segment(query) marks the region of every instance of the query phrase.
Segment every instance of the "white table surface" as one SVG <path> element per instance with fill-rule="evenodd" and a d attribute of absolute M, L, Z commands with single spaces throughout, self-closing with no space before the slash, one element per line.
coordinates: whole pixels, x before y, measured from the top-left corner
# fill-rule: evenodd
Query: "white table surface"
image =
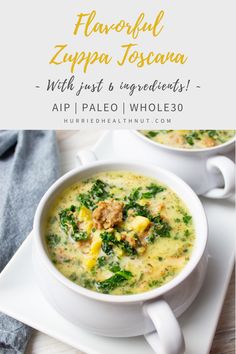
<path fill-rule="evenodd" d="M 58 131 L 57 134 L 60 152 L 61 168 L 61 173 L 63 174 L 72 168 L 76 166 L 76 162 L 75 155 L 78 150 L 89 145 L 93 145 L 103 133 L 103 130 L 91 130 L 87 131 Z M 235 298 L 234 285 L 234 277 L 233 275 L 229 288 L 215 337 L 212 348 L 211 354 L 235 354 L 234 346 L 235 342 L 234 319 L 234 307 L 235 303 L 234 298 Z M 31 339 L 27 349 L 26 354 L 80 354 L 81 352 L 42 333 L 37 331 L 35 331 Z"/>

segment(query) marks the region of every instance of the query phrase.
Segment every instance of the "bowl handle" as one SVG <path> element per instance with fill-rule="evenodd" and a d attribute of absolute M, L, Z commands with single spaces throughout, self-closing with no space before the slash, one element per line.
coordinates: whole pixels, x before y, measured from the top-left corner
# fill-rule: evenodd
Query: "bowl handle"
<path fill-rule="evenodd" d="M 170 307 L 165 300 L 161 299 L 154 302 L 145 304 L 144 309 L 151 319 L 157 331 L 146 334 L 145 337 L 147 341 L 153 349 L 155 353 L 160 354 L 183 354 L 185 350 L 185 344 L 183 335 L 178 322 L 173 312 Z"/>
<path fill-rule="evenodd" d="M 90 150 L 86 149 L 84 150 L 80 150 L 77 154 L 76 156 L 78 164 L 81 165 L 85 165 L 92 162 L 97 161 L 97 158 L 94 152 Z"/>
<path fill-rule="evenodd" d="M 214 156 L 216 157 L 212 157 L 207 160 L 207 170 L 212 173 L 221 173 L 223 177 L 224 181 L 224 187 L 220 188 L 215 188 L 210 190 L 203 195 L 206 197 L 217 199 L 217 198 L 220 199 L 227 198 L 233 195 L 235 191 L 235 165 L 233 161 L 228 158 L 224 156 Z"/>

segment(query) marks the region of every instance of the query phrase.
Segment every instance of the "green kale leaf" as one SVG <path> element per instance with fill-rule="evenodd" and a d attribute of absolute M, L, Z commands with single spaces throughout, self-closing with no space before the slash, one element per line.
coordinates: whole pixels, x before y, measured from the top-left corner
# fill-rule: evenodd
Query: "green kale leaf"
<path fill-rule="evenodd" d="M 109 293 L 113 290 L 118 287 L 124 282 L 128 280 L 133 276 L 131 272 L 126 270 L 119 270 L 119 271 L 109 278 L 105 280 L 100 282 L 96 282 L 96 284 L 97 288 L 100 292 L 108 294 Z"/>
<path fill-rule="evenodd" d="M 61 241 L 61 237 L 56 234 L 50 234 L 46 236 L 46 240 L 49 246 L 49 247 L 53 247 L 57 246 L 60 242 Z"/>
<path fill-rule="evenodd" d="M 185 224 L 189 224 L 190 220 L 191 221 L 192 218 L 193 217 L 187 214 L 186 213 L 183 217 L 183 221 Z"/>
<path fill-rule="evenodd" d="M 77 241 L 86 240 L 88 239 L 88 234 L 84 231 L 79 230 L 75 215 L 76 209 L 75 205 L 71 205 L 71 207 L 63 210 L 59 213 L 60 223 L 62 229 L 68 236 L 70 235 L 73 240 L 77 242 Z"/>
<path fill-rule="evenodd" d="M 109 185 L 101 180 L 97 179 L 92 186 L 90 190 L 86 193 L 82 193 L 77 196 L 77 200 L 81 203 L 80 204 L 91 210 L 93 210 L 96 208 L 96 204 L 100 201 L 104 200 L 112 196 L 109 192 Z"/>
<path fill-rule="evenodd" d="M 150 199 L 154 197 L 159 193 L 164 191 L 165 189 L 164 187 L 157 185 L 153 183 L 151 184 L 149 184 L 151 185 L 146 187 L 147 191 L 147 192 L 142 193 L 142 198 Z"/>

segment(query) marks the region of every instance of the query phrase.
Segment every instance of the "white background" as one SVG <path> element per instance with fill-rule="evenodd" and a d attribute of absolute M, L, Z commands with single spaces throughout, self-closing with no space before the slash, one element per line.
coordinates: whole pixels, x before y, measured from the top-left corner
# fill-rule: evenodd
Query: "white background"
<path fill-rule="evenodd" d="M 191 79 L 191 85 L 200 85 L 202 89 L 192 89 L 183 94 L 163 93 L 150 93 L 135 95 L 131 98 L 126 94 L 108 94 L 104 91 L 99 94 L 85 94 L 80 99 L 87 102 L 160 102 L 183 102 L 185 109 L 180 113 L 137 113 L 131 118 L 164 117 L 172 117 L 172 124 L 167 128 L 182 129 L 202 128 L 230 129 L 235 128 L 235 112 L 234 108 L 235 88 L 234 25 L 235 1 L 203 0 L 196 1 L 182 0 L 153 0 L 141 1 L 121 0 L 117 1 L 93 0 L 88 1 L 60 0 L 43 0 L 39 1 L 27 0 L 0 0 L 0 31 L 1 39 L 0 62 L 0 101 L 0 128 L 66 129 L 81 128 L 78 124 L 65 125 L 62 119 L 74 117 L 73 114 L 51 112 L 52 103 L 74 102 L 79 99 L 70 94 L 52 93 L 46 92 L 47 79 L 70 77 L 68 65 L 53 66 L 48 63 L 54 51 L 55 44 L 68 43 L 70 51 L 93 50 L 109 52 L 115 57 L 120 57 L 122 52 L 119 46 L 133 41 L 124 34 L 113 33 L 108 36 L 94 35 L 86 39 L 81 35 L 72 36 L 78 13 L 97 9 L 97 20 L 106 23 L 118 22 L 121 18 L 133 23 L 141 11 L 145 12 L 147 21 L 153 21 L 156 15 L 162 8 L 166 12 L 163 20 L 164 28 L 161 34 L 155 39 L 148 33 L 140 34 L 138 40 L 139 48 L 145 51 L 167 52 L 171 50 L 185 53 L 189 59 L 185 65 L 171 64 L 155 64 L 140 70 L 135 66 L 129 64 L 121 68 L 113 63 L 105 66 L 98 64 L 89 67 L 87 75 L 83 75 L 80 68 L 76 69 L 75 74 L 78 80 L 89 82 L 97 81 L 102 77 L 117 84 L 122 80 L 133 82 L 151 82 L 155 79 L 163 81 L 173 81 L 179 77 L 184 80 Z M 82 118 L 122 118 L 120 113 L 87 113 Z M 82 126 L 95 128 L 90 124 Z M 109 124 L 110 129 L 116 124 Z M 158 128 L 168 127 L 164 124 Z M 126 127 L 123 123 L 119 128 Z M 35 89 L 36 84 L 41 89 Z"/>

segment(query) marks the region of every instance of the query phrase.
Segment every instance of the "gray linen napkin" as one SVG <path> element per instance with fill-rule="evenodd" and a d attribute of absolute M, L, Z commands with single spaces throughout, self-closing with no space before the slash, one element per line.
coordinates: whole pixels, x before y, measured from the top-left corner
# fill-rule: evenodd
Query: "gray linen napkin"
<path fill-rule="evenodd" d="M 52 131 L 0 131 L 0 272 L 3 269 L 15 252 L 32 229 L 33 218 L 37 205 L 44 193 L 48 188 L 59 176 L 59 171 L 58 154 L 55 133 Z M 0 313 L 0 354 L 19 354 L 24 352 L 32 330 L 27 326 L 5 315 Z"/>

